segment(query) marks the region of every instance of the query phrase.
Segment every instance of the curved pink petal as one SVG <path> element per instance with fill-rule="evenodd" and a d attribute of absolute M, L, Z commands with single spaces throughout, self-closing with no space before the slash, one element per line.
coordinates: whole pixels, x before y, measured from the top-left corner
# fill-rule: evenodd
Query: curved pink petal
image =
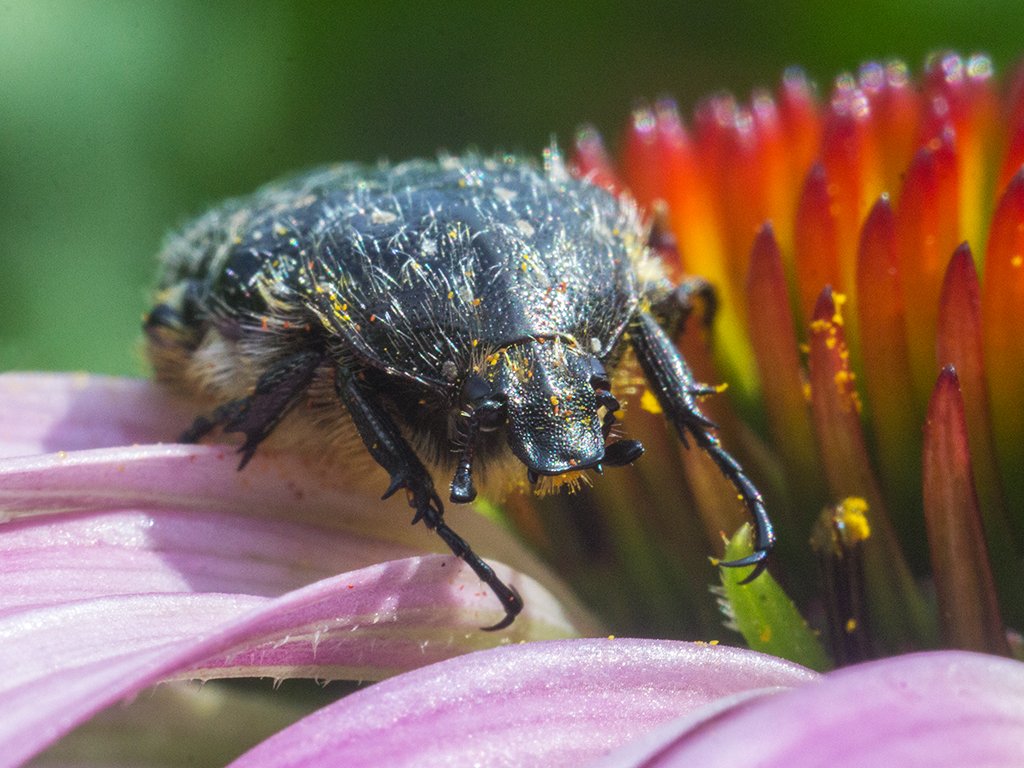
<path fill-rule="evenodd" d="M 423 554 L 416 549 L 311 526 L 203 512 L 143 512 L 134 510 L 101 514 L 80 513 L 29 517 L 0 526 L 0 618 L 17 610 L 113 596 L 160 593 L 228 593 L 274 597 L 327 577 L 382 562 Z"/>
<path fill-rule="evenodd" d="M 470 654 L 398 676 L 358 692 L 311 715 L 253 749 L 233 764 L 234 768 L 339 765 L 349 768 L 454 765 L 495 766 L 581 765 L 652 728 L 724 696 L 749 689 L 801 685 L 816 678 L 816 673 L 772 657 L 734 648 L 655 640 L 608 639 L 529 643 Z"/>
<path fill-rule="evenodd" d="M 241 473 L 235 448 L 209 445 L 141 444 L 154 440 L 173 440 L 195 415 L 191 407 L 180 403 L 153 382 L 80 374 L 9 373 L 0 375 L 0 458 L 0 486 L 0 515 L 12 518 L 43 513 L 75 511 L 144 510 L 198 510 L 270 518 L 345 530 L 354 534 L 423 551 L 449 552 L 441 540 L 421 526 L 410 526 L 411 511 L 396 499 L 381 501 L 382 489 L 354 490 L 310 464 L 309 459 L 270 452 L 258 453 Z M 560 580 L 510 532 L 464 504 L 447 506 L 445 520 L 484 557 L 499 558 L 517 571 L 534 576 L 560 600 L 582 635 L 600 632 L 589 613 Z"/>
<path fill-rule="evenodd" d="M 543 637 L 570 630 L 556 602 L 531 580 L 495 563 L 499 576 L 518 587 L 528 604 L 514 626 L 504 634 L 481 633 L 478 628 L 500 618 L 501 608 L 468 567 L 452 556 L 430 556 L 383 563 L 327 579 L 276 598 L 224 593 L 160 592 L 95 597 L 23 607 L 0 616 L 0 749 L 0 765 L 16 765 L 49 745 L 67 730 L 104 707 L 166 678 L 252 676 L 373 679 L 497 643 Z"/>
<path fill-rule="evenodd" d="M 189 419 L 153 384 L 100 377 L 4 375 L 0 381 L 0 477 L 0 507 L 9 520 L 0 526 L 0 755 L 0 765 L 16 765 L 101 708 L 152 683 L 169 678 L 272 675 L 374 679 L 501 642 L 566 636 L 591 623 L 583 610 L 563 606 L 533 580 L 498 563 L 494 569 L 523 594 L 528 606 L 512 628 L 496 635 L 478 631 L 503 615 L 492 594 L 453 556 L 409 557 L 444 545 L 422 526 L 412 527 L 401 505 L 343 487 L 295 457 L 259 456 L 240 474 L 234 449 L 216 446 L 129 445 L 176 434 Z M 537 561 L 502 528 L 466 508 L 452 510 L 447 519 L 483 552 L 504 551 L 529 564 Z M 339 572 L 345 575 L 302 586 Z"/>
<path fill-rule="evenodd" d="M 151 381 L 120 378 L 81 373 L 74 374 L 25 372 L 0 374 L 0 456 L 16 456 L 159 442 L 173 442 L 195 415 L 187 405 L 170 397 L 165 390 Z"/>
<path fill-rule="evenodd" d="M 1024 664 L 1004 658 L 958 651 L 943 651 L 890 658 L 833 672 L 811 685 L 774 696 L 748 699 L 729 709 L 664 727 L 661 742 L 646 750 L 631 745 L 597 763 L 592 768 L 660 768 L 700 766 L 707 768 L 746 766 L 789 768 L 872 768 L 882 766 L 933 768 L 1016 767 L 1024 765 Z M 677 731 L 672 739 L 663 738 L 670 729 Z"/>

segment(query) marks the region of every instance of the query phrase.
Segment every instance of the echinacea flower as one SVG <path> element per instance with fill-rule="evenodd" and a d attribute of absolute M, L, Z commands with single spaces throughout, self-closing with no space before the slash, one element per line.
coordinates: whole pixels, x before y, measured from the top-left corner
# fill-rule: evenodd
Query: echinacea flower
<path fill-rule="evenodd" d="M 1024 521 L 1024 233 L 1024 74 L 1000 83 L 987 57 L 930 56 L 919 82 L 902 62 L 864 65 L 857 75 L 841 75 L 824 102 L 800 70 L 788 70 L 776 94 L 757 91 L 747 106 L 721 94 L 699 105 L 690 128 L 670 101 L 637 108 L 623 141 L 621 170 L 613 166 L 593 129 L 579 133 L 574 159 L 579 173 L 616 188 L 628 188 L 655 217 L 656 238 L 678 274 L 702 274 L 716 287 L 719 308 L 706 346 L 696 325 L 681 341 L 699 381 L 728 383 L 728 397 L 711 397 L 703 404 L 767 498 L 779 538 L 773 571 L 807 615 L 827 615 L 831 654 L 837 663 L 939 645 L 1008 654 L 1006 627 L 1024 628 L 1021 532 Z M 618 613 L 623 621 L 673 621 L 710 631 L 703 609 L 692 600 L 670 603 L 678 577 L 668 561 L 693 563 L 693 544 L 682 540 L 681 526 L 668 527 L 669 508 L 692 507 L 702 519 L 704 542 L 737 529 L 742 511 L 698 456 L 683 454 L 681 472 L 670 447 L 628 491 L 604 492 L 591 528 L 606 551 L 629 541 L 617 556 L 641 566 L 625 589 L 646 585 L 648 598 L 676 608 L 670 615 Z M 626 421 L 645 444 L 657 440 L 634 428 L 643 410 L 632 403 Z M 585 565 L 575 562 L 585 582 L 591 578 Z"/>
<path fill-rule="evenodd" d="M 9 375 L 0 379 L 0 597 L 0 765 L 18 765 L 107 706 L 162 680 L 247 676 L 376 679 L 398 674 L 289 727 L 242 758 L 239 765 L 441 764 L 762 765 L 1017 765 L 1024 759 L 1024 673 L 1019 662 L 971 653 L 933 652 L 857 665 L 825 676 L 773 657 L 720 646 L 614 639 L 512 645 L 459 656 L 495 644 L 596 634 L 599 626 L 550 572 L 500 524 L 462 508 L 448 512 L 455 524 L 524 596 L 527 611 L 500 637 L 478 631 L 498 618 L 492 596 L 457 559 L 423 552 L 441 543 L 376 500 L 339 488 L 296 457 L 258 455 L 242 475 L 230 449 L 167 444 L 194 415 L 149 384 L 88 377 Z M 592 131 L 580 134 L 576 164 L 599 182 L 630 189 L 655 219 L 655 244 L 681 273 L 701 274 L 716 286 L 719 306 L 707 346 L 695 321 L 681 342 L 699 380 L 729 383 L 729 394 L 705 401 L 725 441 L 764 490 L 780 535 L 772 571 L 826 636 L 837 664 L 936 645 L 1008 653 L 1005 626 L 1024 627 L 1019 587 L 1022 462 L 1024 183 L 1024 87 L 1002 96 L 985 57 L 932 59 L 919 89 L 902 64 L 866 65 L 857 78 L 842 76 L 824 107 L 799 71 L 787 72 L 777 98 L 758 92 L 748 108 L 719 96 L 700 106 L 692 136 L 670 103 L 638 109 L 625 143 L 623 172 L 614 172 Z M 624 426 L 649 449 L 635 469 L 570 500 L 553 495 L 537 506 L 510 496 L 505 514 L 616 630 L 713 638 L 722 634 L 706 555 L 743 522 L 743 506 L 705 455 L 682 451 L 632 380 L 615 382 L 632 399 Z M 722 577 L 725 609 L 751 645 L 824 669 L 829 664 L 796 610 L 768 576 L 742 588 L 735 573 Z"/>

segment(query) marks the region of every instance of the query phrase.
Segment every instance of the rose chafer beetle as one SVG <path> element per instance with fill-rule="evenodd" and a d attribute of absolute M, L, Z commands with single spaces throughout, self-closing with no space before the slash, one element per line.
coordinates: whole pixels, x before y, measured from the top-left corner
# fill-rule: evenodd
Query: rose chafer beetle
<path fill-rule="evenodd" d="M 240 470 L 270 433 L 309 452 L 337 456 L 354 433 L 391 479 L 384 499 L 404 488 L 415 514 L 476 572 L 501 601 L 507 616 L 490 630 L 509 626 L 523 603 L 443 520 L 443 504 L 424 461 L 451 474 L 450 501 L 468 503 L 476 497 L 475 482 L 521 465 L 529 482 L 631 463 L 644 452 L 638 441 L 609 438 L 620 406 L 611 391 L 611 376 L 630 345 L 651 389 L 685 445 L 692 438 L 734 485 L 755 521 L 755 552 L 725 566 L 755 566 L 748 581 L 762 572 L 775 537 L 760 495 L 736 461 L 724 450 L 694 398 L 717 391 L 696 382 L 669 335 L 690 309 L 691 285 L 669 286 L 649 247 L 646 228 L 632 202 L 567 173 L 556 149 L 550 149 L 542 169 L 520 158 L 464 156 L 373 167 L 346 164 L 310 171 L 215 208 L 169 240 L 163 252 L 155 305 L 145 320 L 148 350 L 158 378 L 210 408 L 181 437 L 195 443 L 216 428 L 242 434 Z"/>

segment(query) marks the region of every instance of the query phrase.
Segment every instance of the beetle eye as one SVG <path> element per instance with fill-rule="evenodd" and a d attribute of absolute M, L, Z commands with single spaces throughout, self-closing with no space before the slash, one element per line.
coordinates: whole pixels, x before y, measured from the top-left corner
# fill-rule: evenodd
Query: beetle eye
<path fill-rule="evenodd" d="M 475 404 L 488 399 L 491 393 L 491 387 L 481 376 L 471 375 L 465 380 L 462 389 L 462 399 L 465 404 Z"/>
<path fill-rule="evenodd" d="M 487 432 L 493 431 L 503 426 L 506 420 L 506 413 L 504 408 L 494 401 L 489 401 L 476 409 L 474 413 L 480 431 Z"/>
<path fill-rule="evenodd" d="M 471 412 L 479 430 L 486 432 L 495 430 L 504 424 L 506 419 L 505 398 L 501 393 L 492 394 L 490 383 L 478 376 L 472 375 L 465 380 L 462 389 L 462 401 L 466 409 Z"/>

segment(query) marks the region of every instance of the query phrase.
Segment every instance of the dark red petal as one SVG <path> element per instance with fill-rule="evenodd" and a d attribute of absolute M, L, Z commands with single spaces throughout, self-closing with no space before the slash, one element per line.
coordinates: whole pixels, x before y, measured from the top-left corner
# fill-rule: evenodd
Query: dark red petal
<path fill-rule="evenodd" d="M 865 387 L 879 459 L 877 463 L 887 498 L 891 500 L 895 524 L 904 542 L 920 542 L 920 546 L 909 553 L 913 560 L 923 566 L 926 560 L 923 521 L 919 513 L 921 493 L 919 467 L 923 410 L 916 408 L 911 380 L 903 290 L 896 250 L 894 213 L 887 198 L 882 197 L 875 204 L 864 225 L 860 238 L 857 263 L 857 274 L 862 357 L 865 371 Z"/>
<path fill-rule="evenodd" d="M 1024 170 L 1013 178 L 999 202 L 993 218 L 986 250 L 982 310 L 986 372 L 995 443 L 1011 518 L 1019 530 L 1024 511 L 1024 443 L 1020 440 L 1024 430 L 1024 411 L 1021 394 L 1024 390 Z"/>
<path fill-rule="evenodd" d="M 1024 626 L 1024 601 L 1020 593 L 1020 585 L 1024 583 L 1024 570 L 1016 555 L 1015 538 L 1008 522 L 1005 503 L 996 460 L 985 373 L 980 292 L 977 273 L 970 249 L 965 242 L 954 254 L 947 270 L 940 296 L 937 353 L 939 366 L 952 365 L 957 372 L 968 430 L 975 482 L 986 538 L 996 576 L 997 588 L 1008 620 L 1016 626 Z"/>
<path fill-rule="evenodd" d="M 589 179 L 594 183 L 616 193 L 620 192 L 623 186 L 597 129 L 592 126 L 583 126 L 578 130 L 574 139 L 573 152 L 570 164 L 576 177 Z"/>
<path fill-rule="evenodd" d="M 942 135 L 917 152 L 907 174 L 896 213 L 896 236 L 901 275 L 905 286 L 913 288 L 905 293 L 905 301 L 911 368 L 917 401 L 923 406 L 928 400 L 935 374 L 935 340 L 938 300 L 942 277 L 951 254 L 960 242 L 957 158 L 952 131 L 945 131 Z"/>
<path fill-rule="evenodd" d="M 835 204 L 826 170 L 822 164 L 816 164 L 809 172 L 805 181 L 797 212 L 795 236 L 795 251 L 797 279 L 802 315 L 801 322 L 805 325 L 810 321 L 817 298 L 825 286 L 831 286 L 841 291 L 843 284 L 839 261 L 836 223 L 834 213 Z"/>
<path fill-rule="evenodd" d="M 920 98 L 905 62 L 894 60 L 883 64 L 869 63 L 862 66 L 859 75 L 859 82 L 868 99 L 872 113 L 872 126 L 875 142 L 878 148 L 879 170 L 882 189 L 893 195 L 898 192 L 902 184 L 902 177 L 915 151 L 920 110 Z"/>
<path fill-rule="evenodd" d="M 656 130 L 656 118 L 653 110 L 648 105 L 638 105 L 632 112 L 630 124 L 623 142 L 623 158 L 624 176 L 633 196 L 642 207 L 646 208 L 656 199 L 664 195 L 663 175 L 657 143 Z"/>
<path fill-rule="evenodd" d="M 866 573 L 872 613 L 879 631 L 894 649 L 908 643 L 914 648 L 930 635 L 929 619 L 897 542 L 880 492 L 871 469 L 859 417 L 860 405 L 853 381 L 841 318 L 831 288 L 826 287 L 817 300 L 811 325 L 809 358 L 812 412 L 825 472 L 833 498 L 861 497 L 867 500 L 871 535 L 865 547 Z"/>
<path fill-rule="evenodd" d="M 826 500 L 821 471 L 807 399 L 798 346 L 780 252 L 771 226 L 766 224 L 759 233 L 751 252 L 747 282 L 748 328 L 759 371 L 763 396 L 775 445 L 779 448 L 789 476 L 797 481 L 791 491 L 798 501 L 796 507 L 810 511 L 811 517 L 795 523 L 803 531 L 809 526 L 814 513 Z"/>
<path fill-rule="evenodd" d="M 928 410 L 924 431 L 923 469 L 924 505 L 943 640 L 949 647 L 1009 655 L 984 538 L 974 483 L 964 410 L 956 375 L 952 366 L 946 366 L 940 373 Z"/>

